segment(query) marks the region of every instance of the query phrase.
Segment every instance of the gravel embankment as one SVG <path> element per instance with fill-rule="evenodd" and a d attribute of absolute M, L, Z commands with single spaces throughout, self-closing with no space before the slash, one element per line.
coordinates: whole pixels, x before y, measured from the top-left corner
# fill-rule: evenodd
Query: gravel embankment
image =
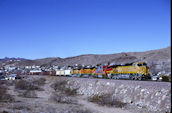
<path fill-rule="evenodd" d="M 79 93 L 88 96 L 90 96 L 98 94 L 103 94 L 112 93 L 114 97 L 119 99 L 123 102 L 128 103 L 128 105 L 134 106 L 134 108 L 145 109 L 147 113 L 148 112 L 164 113 L 169 112 L 170 112 L 171 108 L 171 83 L 169 82 L 165 82 L 145 81 L 141 81 L 127 80 L 123 80 L 103 79 L 98 79 L 80 78 L 66 78 L 70 81 L 68 82 L 73 82 L 74 85 L 70 87 L 79 87 Z"/>

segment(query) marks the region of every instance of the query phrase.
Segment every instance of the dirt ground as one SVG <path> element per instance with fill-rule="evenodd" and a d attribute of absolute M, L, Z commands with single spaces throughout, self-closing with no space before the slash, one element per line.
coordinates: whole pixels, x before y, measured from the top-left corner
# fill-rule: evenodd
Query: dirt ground
<path fill-rule="evenodd" d="M 59 77 L 49 76 L 41 76 L 41 78 L 46 78 L 46 80 L 45 85 L 44 85 L 40 87 L 44 89 L 40 91 L 35 91 L 37 96 L 33 98 L 28 98 L 20 96 L 19 95 L 20 92 L 23 92 L 16 89 L 15 88 L 15 83 L 20 80 L 13 81 L 12 80 L 13 84 L 8 86 L 8 94 L 12 95 L 14 97 L 15 101 L 9 102 L 0 102 L 0 112 L 5 113 L 130 113 L 132 112 L 119 108 L 109 107 L 105 106 L 101 106 L 94 103 L 88 101 L 87 97 L 85 97 L 81 95 L 72 96 L 73 99 L 77 101 L 74 103 L 60 103 L 54 102 L 51 98 L 52 94 L 54 89 L 51 86 L 53 82 L 59 79 Z M 39 76 L 29 76 L 31 77 L 27 77 L 24 79 L 30 80 L 39 78 Z"/>
<path fill-rule="evenodd" d="M 93 103 L 88 101 L 88 97 L 81 95 L 69 96 L 72 101 L 73 102 L 66 103 L 60 102 L 56 102 L 51 98 L 54 92 L 55 92 L 53 88 L 51 87 L 54 82 L 61 79 L 63 77 L 49 76 L 28 76 L 24 78 L 24 80 L 31 81 L 40 78 L 44 78 L 46 79 L 45 84 L 40 86 L 43 90 L 35 90 L 36 96 L 37 97 L 28 97 L 20 96 L 20 94 L 25 90 L 20 90 L 15 88 L 15 84 L 20 80 L 10 81 L 7 82 L 13 82 L 9 85 L 10 84 L 5 84 L 8 89 L 8 94 L 12 95 L 14 99 L 14 101 L 6 102 L 0 101 L 0 112 L 5 113 L 136 113 L 139 111 L 135 111 L 124 108 L 120 108 L 103 106 Z"/>

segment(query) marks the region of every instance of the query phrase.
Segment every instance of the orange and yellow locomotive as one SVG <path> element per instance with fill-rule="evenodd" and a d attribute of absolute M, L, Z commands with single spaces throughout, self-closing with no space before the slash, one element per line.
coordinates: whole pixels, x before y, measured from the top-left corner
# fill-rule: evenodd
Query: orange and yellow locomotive
<path fill-rule="evenodd" d="M 134 62 L 136 63 L 132 63 L 123 65 L 108 65 L 104 66 L 102 65 L 98 65 L 94 67 L 86 67 L 75 69 L 73 69 L 72 74 L 73 75 L 77 75 L 82 77 L 83 75 L 87 75 L 89 77 L 98 77 L 98 75 L 102 75 L 103 78 L 107 78 L 120 79 L 124 78 L 129 79 L 134 79 L 132 80 L 137 79 L 139 80 L 144 79 L 149 79 L 150 77 L 149 68 L 145 62 Z"/>

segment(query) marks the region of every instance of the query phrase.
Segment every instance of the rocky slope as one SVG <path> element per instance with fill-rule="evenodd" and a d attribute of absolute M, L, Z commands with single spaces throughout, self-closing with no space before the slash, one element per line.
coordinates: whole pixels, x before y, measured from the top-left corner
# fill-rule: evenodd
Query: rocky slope
<path fill-rule="evenodd" d="M 156 82 L 142 81 L 122 80 L 117 80 L 99 79 L 95 79 L 75 78 L 69 78 L 69 81 L 73 83 L 73 86 L 71 86 L 72 88 L 75 87 L 79 87 L 79 91 L 78 89 L 79 94 L 85 95 L 87 96 L 107 94 L 112 94 L 114 98 L 118 98 L 121 101 L 130 105 L 130 109 L 137 109 L 142 111 L 137 111 L 137 113 L 169 113 L 171 109 L 171 101 L 170 103 L 171 98 L 170 94 L 171 90 L 170 91 L 171 84 L 168 82 Z"/>

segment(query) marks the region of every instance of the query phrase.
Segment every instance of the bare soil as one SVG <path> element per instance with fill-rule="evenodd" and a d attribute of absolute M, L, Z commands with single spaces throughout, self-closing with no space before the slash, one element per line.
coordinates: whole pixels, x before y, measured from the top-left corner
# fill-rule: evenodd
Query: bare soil
<path fill-rule="evenodd" d="M 62 79 L 60 78 L 62 77 L 48 76 L 31 76 L 24 78 L 27 80 L 31 80 L 36 79 L 42 77 L 46 79 L 46 81 L 45 85 L 39 86 L 45 90 L 38 91 L 36 90 L 35 89 L 36 97 L 30 98 L 28 98 L 20 96 L 20 92 L 21 93 L 25 92 L 22 90 L 15 89 L 15 83 L 19 80 L 13 81 L 16 82 L 12 85 L 11 86 L 7 86 L 8 88 L 8 94 L 12 95 L 15 99 L 15 101 L 11 102 L 0 102 L 0 112 L 17 113 L 60 113 L 133 113 L 128 110 L 119 108 L 112 107 L 100 106 L 91 102 L 88 102 L 88 100 L 86 96 L 80 95 L 73 96 L 70 98 L 72 98 L 78 102 L 73 104 L 67 103 L 60 103 L 54 102 L 51 98 L 52 94 L 53 96 L 54 89 L 50 86 L 52 85 L 54 81 Z"/>

